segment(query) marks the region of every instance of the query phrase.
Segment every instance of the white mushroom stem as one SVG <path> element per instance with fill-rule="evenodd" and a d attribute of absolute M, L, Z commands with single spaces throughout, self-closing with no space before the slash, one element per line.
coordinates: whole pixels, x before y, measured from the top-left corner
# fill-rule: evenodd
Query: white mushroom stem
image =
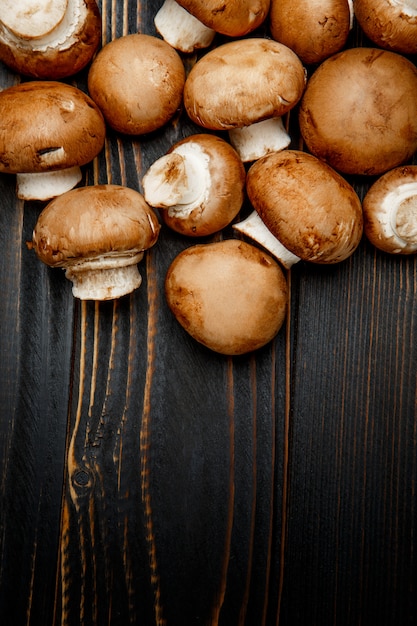
<path fill-rule="evenodd" d="M 197 143 L 189 142 L 176 148 L 170 153 L 163 156 L 153 163 L 144 176 L 142 182 L 145 200 L 150 206 L 163 209 L 167 209 L 169 214 L 181 217 L 186 217 L 206 200 L 210 192 L 211 180 L 208 156 Z"/>
<path fill-rule="evenodd" d="M 353 29 L 354 21 L 354 0 L 348 0 L 348 4 L 350 17 L 349 27 L 351 31 Z"/>
<path fill-rule="evenodd" d="M 118 256 L 106 255 L 93 260 L 85 260 L 66 268 L 65 276 L 73 283 L 72 290 L 74 296 L 82 300 L 105 300 L 118 298 L 130 293 L 139 287 L 142 281 L 137 264 L 143 257 L 143 251 L 135 255 Z"/>
<path fill-rule="evenodd" d="M 402 9 L 401 10 L 405 15 L 414 16 L 417 14 L 417 0 L 388 0 L 390 4 L 394 6 L 398 6 Z"/>
<path fill-rule="evenodd" d="M 228 132 L 230 141 L 244 163 L 254 161 L 271 152 L 281 151 L 290 145 L 291 139 L 284 127 L 282 117 L 276 117 L 254 123 L 246 127 L 231 129 Z"/>
<path fill-rule="evenodd" d="M 14 0 L 2 0 L 0 12 L 0 18 L 3 23 L 18 36 L 28 38 L 34 38 L 42 36 L 48 33 L 55 28 L 63 20 L 67 6 L 67 0 L 54 0 L 54 3 L 49 0 L 21 0 L 19 4 Z"/>
<path fill-rule="evenodd" d="M 233 225 L 234 229 L 250 238 L 260 244 L 274 256 L 287 270 L 301 259 L 288 250 L 271 232 L 264 223 L 257 212 L 253 211 L 246 219 Z"/>
<path fill-rule="evenodd" d="M 87 15 L 87 9 L 84 0 L 42 0 L 24 0 L 16 7 L 16 0 L 1 0 L 0 9 L 0 22 L 7 31 L 7 40 L 17 45 L 39 51 L 52 47 L 66 48 L 73 44 L 79 33 L 79 25 L 83 23 Z M 6 33 L 2 32 L 2 38 L 6 39 Z"/>
<path fill-rule="evenodd" d="M 46 172 L 34 173 L 19 173 L 16 175 L 17 197 L 25 201 L 34 200 L 44 201 L 54 198 L 75 187 L 80 181 L 82 177 L 81 167 L 75 166 L 74 167 Z"/>
<path fill-rule="evenodd" d="M 154 20 L 155 27 L 164 40 L 174 48 L 185 53 L 190 53 L 197 49 L 207 48 L 212 42 L 216 33 L 214 30 L 206 26 L 182 7 L 174 0 L 166 0 L 155 15 Z"/>
<path fill-rule="evenodd" d="M 383 234 L 386 238 L 393 238 L 398 246 L 397 252 L 401 252 L 406 246 L 408 250 L 417 250 L 417 183 L 405 183 L 387 194 L 375 214 L 376 220 L 380 223 Z"/>

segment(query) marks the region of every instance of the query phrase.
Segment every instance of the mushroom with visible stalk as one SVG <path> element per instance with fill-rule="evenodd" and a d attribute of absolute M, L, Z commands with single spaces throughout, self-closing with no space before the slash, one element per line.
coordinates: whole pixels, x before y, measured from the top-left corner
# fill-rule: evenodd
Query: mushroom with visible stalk
<path fill-rule="evenodd" d="M 216 352 L 227 355 L 240 355 L 256 350 L 267 344 L 276 336 L 284 321 L 288 299 L 288 291 L 285 276 L 279 265 L 269 254 L 250 244 L 236 239 L 228 239 L 208 244 L 198 244 L 185 249 L 176 256 L 169 267 L 165 280 L 165 293 L 168 305 L 179 324 L 197 341 Z"/>
<path fill-rule="evenodd" d="M 364 47 L 347 49 L 323 61 L 309 79 L 299 107 L 299 124 L 301 133 L 309 151 L 343 174 L 378 175 L 407 161 L 417 149 L 417 68 L 411 61 L 399 54 L 381 49 Z"/>
<path fill-rule="evenodd" d="M 165 0 L 155 17 L 154 22 L 158 31 L 165 40 L 176 48 L 184 52 L 191 52 L 195 49 L 209 47 L 216 33 L 232 37 L 241 37 L 253 31 L 263 23 L 268 15 L 270 0 L 230 0 L 226 3 L 215 0 Z"/>
<path fill-rule="evenodd" d="M 403 54 L 417 54 L 417 0 L 355 0 L 355 16 L 359 25 L 367 37 L 374 43 L 382 48 Z"/>
<path fill-rule="evenodd" d="M 184 53 L 190 53 L 198 49 L 203 49 L 209 47 L 213 40 L 216 33 L 213 29 L 206 26 L 184 8 L 175 0 L 165 0 L 163 4 L 154 17 L 155 28 L 165 41 L 174 48 Z"/>
<path fill-rule="evenodd" d="M 25 200 L 48 200 L 76 186 L 82 177 L 81 167 L 94 159 L 101 150 L 104 144 L 106 128 L 102 114 L 91 98 L 78 88 L 58 81 L 29 81 L 0 91 L 0 172 L 16 175 L 18 197 Z"/>
<path fill-rule="evenodd" d="M 22 0 L 18 3 L 14 0 L 2 0 L 0 8 L 0 60 L 15 71 L 34 78 L 59 80 L 77 73 L 89 63 L 98 48 L 101 38 L 101 16 L 95 0 L 34 0 Z"/>
<path fill-rule="evenodd" d="M 172 146 L 168 153 L 155 161 L 144 175 L 142 182 L 145 200 L 153 207 L 162 209 L 161 216 L 165 223 L 176 232 L 193 237 L 207 236 L 221 230 L 235 218 L 241 208 L 243 202 L 246 172 L 243 164 L 233 147 L 221 138 L 211 134 L 196 134 L 183 139 Z"/>
<path fill-rule="evenodd" d="M 352 0 L 271 0 L 269 17 L 271 34 L 274 39 L 286 45 L 294 51 L 304 64 L 317 64 L 342 49 L 346 43 L 349 34 L 353 26 L 353 19 L 354 13 Z"/>
<path fill-rule="evenodd" d="M 247 172 L 247 193 L 255 212 L 248 220 L 233 226 L 236 230 L 244 234 L 266 247 L 284 266 L 289 267 L 299 259 L 318 264 L 333 264 L 344 260 L 351 256 L 359 244 L 363 233 L 363 217 L 360 199 L 350 184 L 339 174 L 323 162 L 312 155 L 298 150 L 287 150 L 282 152 L 267 155 L 252 165 Z M 272 242 L 274 247 L 269 247 L 272 235 L 279 243 Z"/>
<path fill-rule="evenodd" d="M 109 184 L 81 187 L 70 191 L 52 200 L 39 215 L 29 247 L 34 249 L 39 259 L 48 266 L 65 269 L 65 275 L 73 284 L 72 290 L 75 297 L 85 300 L 105 300 L 118 298 L 130 293 L 141 285 L 141 278 L 137 265 L 142 259 L 145 251 L 156 243 L 159 235 L 160 226 L 156 215 L 138 191 L 127 187 Z"/>
<path fill-rule="evenodd" d="M 301 98 L 306 82 L 306 74 L 305 69 L 295 53 L 286 46 L 270 39 L 255 37 L 228 42 L 206 53 L 192 68 L 186 80 L 184 90 L 184 106 L 192 121 L 207 129 L 229 132 L 230 141 L 244 162 L 254 161 L 267 153 L 284 149 L 290 144 L 290 138 L 283 125 L 282 116 L 292 109 Z"/>
<path fill-rule="evenodd" d="M 391 254 L 413 254 L 417 252 L 417 165 L 406 165 L 391 170 L 385 173 L 373 183 L 366 193 L 362 203 L 364 215 L 364 232 L 368 239 L 376 248 Z"/>
<path fill-rule="evenodd" d="M 130 135 L 141 135 L 149 133 L 165 125 L 174 115 L 181 105 L 185 75 L 185 68 L 179 55 L 168 43 L 154 36 L 137 33 L 123 36 L 110 42 L 100 50 L 90 67 L 88 75 L 88 89 L 90 95 L 100 108 L 109 126 L 118 132 Z"/>

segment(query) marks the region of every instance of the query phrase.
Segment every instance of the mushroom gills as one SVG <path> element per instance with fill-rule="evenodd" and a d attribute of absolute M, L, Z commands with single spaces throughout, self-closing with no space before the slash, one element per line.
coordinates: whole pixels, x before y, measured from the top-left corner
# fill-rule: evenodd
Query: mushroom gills
<path fill-rule="evenodd" d="M 404 247 L 417 251 L 417 183 L 407 183 L 387 194 L 381 205 L 381 209 L 378 216 L 383 230 L 384 235 L 388 238 L 394 236 L 395 240 L 398 244 L 398 248 L 394 252 L 400 253 Z"/>
<path fill-rule="evenodd" d="M 169 210 L 167 214 L 185 218 L 197 207 L 203 203 L 209 193 L 211 182 L 209 167 L 209 157 L 197 143 L 191 142 L 179 146 L 169 153 L 161 157 L 150 166 L 142 181 L 145 199 L 150 206 Z"/>
<path fill-rule="evenodd" d="M 272 233 L 267 227 L 255 209 L 247 218 L 233 225 L 233 229 L 245 235 L 258 243 L 267 250 L 287 269 L 299 261 L 299 257 L 295 255 L 282 244 Z"/>
<path fill-rule="evenodd" d="M 36 200 L 42 201 L 51 199 L 68 191 L 75 187 L 82 180 L 82 173 L 79 166 L 73 166 L 73 167 L 44 172 L 28 172 L 16 174 L 17 197 L 25 201 Z"/>
<path fill-rule="evenodd" d="M 141 285 L 142 279 L 137 264 L 143 257 L 143 251 L 137 254 L 122 256 L 104 255 L 93 260 L 86 260 L 67 267 L 65 271 L 66 278 L 72 282 L 72 292 L 74 296 L 82 300 L 106 300 L 119 298 L 137 289 Z"/>
<path fill-rule="evenodd" d="M 214 30 L 206 26 L 199 20 L 191 14 L 174 0 L 165 0 L 165 1 L 154 17 L 155 28 L 165 41 L 171 45 L 172 47 L 185 53 L 190 53 L 197 49 L 207 48 L 212 42 L 216 33 Z"/>

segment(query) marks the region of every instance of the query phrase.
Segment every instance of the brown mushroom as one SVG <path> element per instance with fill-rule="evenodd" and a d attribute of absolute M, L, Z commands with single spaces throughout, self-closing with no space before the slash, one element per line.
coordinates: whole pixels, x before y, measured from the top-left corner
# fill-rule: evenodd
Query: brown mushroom
<path fill-rule="evenodd" d="M 235 218 L 243 203 L 246 172 L 242 162 L 235 150 L 223 139 L 211 134 L 196 134 L 183 139 L 172 146 L 168 153 L 155 161 L 145 174 L 142 181 L 145 199 L 151 206 L 162 209 L 161 214 L 165 223 L 175 231 L 187 236 L 198 237 L 209 235 L 221 230 Z"/>
<path fill-rule="evenodd" d="M 219 46 L 205 54 L 192 68 L 185 83 L 184 92 L 184 105 L 189 116 L 194 122 L 207 129 L 229 131 L 229 139 L 244 162 L 252 161 L 269 152 L 283 149 L 289 145 L 290 139 L 282 123 L 282 116 L 295 106 L 301 97 L 305 86 L 306 76 L 304 67 L 294 52 L 284 45 L 270 39 L 254 37 L 229 42 Z"/>
<path fill-rule="evenodd" d="M 379 47 L 404 54 L 417 54 L 417 0 L 355 0 L 355 16 L 360 26 L 368 38 Z"/>
<path fill-rule="evenodd" d="M 392 169 L 384 174 L 375 181 L 368 190 L 362 202 L 364 217 L 364 232 L 368 239 L 376 248 L 392 254 L 413 254 L 417 252 L 417 165 L 408 165 Z"/>
<path fill-rule="evenodd" d="M 104 300 L 118 298 L 131 292 L 140 286 L 141 280 L 137 265 L 143 257 L 144 251 L 156 243 L 160 228 L 156 215 L 147 204 L 140 193 L 130 188 L 117 185 L 95 185 L 74 189 L 52 200 L 41 212 L 34 229 L 32 241 L 29 247 L 34 249 L 40 260 L 49 266 L 62 268 L 66 270 L 65 276 L 73 283 L 73 293 L 75 297 L 86 300 Z"/>
<path fill-rule="evenodd" d="M 166 42 L 152 35 L 138 34 L 129 34 L 114 40 L 103 47 L 94 59 L 88 74 L 88 87 L 90 95 L 100 108 L 109 126 L 121 133 L 132 135 L 140 135 L 149 133 L 165 125 L 173 116 L 181 104 L 185 75 L 185 69 L 179 54 Z"/>
<path fill-rule="evenodd" d="M 208 244 L 198 244 L 183 250 L 172 262 L 166 275 L 165 292 L 168 305 L 176 319 L 193 338 L 213 351 L 227 355 L 239 355 L 258 349 L 271 341 L 279 331 L 285 319 L 288 294 L 285 276 L 274 259 L 253 245 L 234 239 L 230 239 Z"/>
<path fill-rule="evenodd" d="M 80 167 L 90 162 L 103 148 L 105 137 L 105 124 L 102 114 L 92 100 L 83 92 L 75 87 L 56 81 L 29 81 L 6 89 L 0 92 L 0 172 L 17 175 L 17 193 L 20 198 L 27 200 L 47 200 L 74 187 L 82 178 Z"/>
<path fill-rule="evenodd" d="M 348 174 L 377 175 L 403 163 L 417 150 L 417 69 L 412 62 L 401 55 L 377 48 L 351 48 L 338 53 L 327 59 L 318 67 L 309 80 L 299 107 L 299 120 L 301 132 L 309 151 L 341 172 Z"/>
<path fill-rule="evenodd" d="M 17 72 L 35 78 L 56 80 L 73 75 L 85 67 L 91 60 L 99 45 L 101 37 L 101 16 L 95 0 L 34 0 L 23 0 L 16 4 L 15 0 L 2 0 L 0 10 L 0 60 Z"/>
<path fill-rule="evenodd" d="M 217 32 L 230 37 L 241 37 L 253 31 L 261 25 L 265 20 L 268 14 L 270 5 L 270 0 L 228 0 L 227 3 L 223 0 L 177 0 L 179 4 L 197 18 L 204 24 Z"/>
<path fill-rule="evenodd" d="M 270 12 L 269 16 L 271 34 L 274 39 L 286 45 L 296 53 L 304 64 L 316 64 L 342 49 L 346 43 L 348 36 L 353 25 L 353 0 L 271 0 Z"/>
<path fill-rule="evenodd" d="M 269 232 L 292 256 L 288 256 L 280 250 L 269 249 L 287 268 L 299 259 L 319 264 L 331 264 L 343 261 L 353 254 L 360 242 L 363 230 L 363 219 L 360 199 L 350 184 L 339 174 L 326 164 L 310 154 L 295 150 L 285 151 L 268 155 L 259 160 L 250 167 L 247 174 L 247 191 L 249 199 L 259 217 L 255 222 L 259 225 L 264 224 Z M 268 243 L 263 233 L 252 227 L 248 229 L 246 221 L 233 226 L 236 230 L 249 236 L 264 246 Z"/>
<path fill-rule="evenodd" d="M 165 40 L 176 48 L 184 52 L 191 52 L 195 49 L 209 47 L 216 33 L 218 33 L 231 37 L 241 37 L 253 31 L 263 23 L 268 15 L 270 0 L 230 0 L 226 3 L 215 0 L 165 0 L 155 18 L 155 26 Z"/>

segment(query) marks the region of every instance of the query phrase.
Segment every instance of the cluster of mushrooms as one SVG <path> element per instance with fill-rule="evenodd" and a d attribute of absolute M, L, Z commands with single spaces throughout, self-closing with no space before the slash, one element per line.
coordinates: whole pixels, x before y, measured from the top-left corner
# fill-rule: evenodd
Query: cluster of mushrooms
<path fill-rule="evenodd" d="M 364 232 L 376 247 L 389 253 L 406 254 L 417 252 L 417 166 L 408 164 L 417 149 L 417 68 L 409 58 L 417 53 L 417 0 L 234 0 L 226 3 L 213 0 L 165 0 L 154 19 L 157 36 L 138 33 L 124 35 L 101 47 L 101 17 L 95 0 L 2 0 L 0 11 L 0 60 L 26 79 L 0 92 L 0 173 L 15 174 L 19 199 L 45 201 L 28 246 L 49 266 L 65 268 L 76 298 L 98 300 L 117 298 L 132 292 L 142 281 L 137 267 L 145 251 L 157 242 L 161 224 L 192 240 L 218 233 L 230 224 L 237 237 L 190 245 L 172 261 L 165 279 L 165 298 L 176 319 L 194 339 L 220 354 L 235 355 L 258 349 L 274 339 L 286 316 L 288 293 L 284 270 L 301 260 L 319 264 L 333 264 L 347 259 L 357 248 Z M 122 135 L 144 136 L 166 125 L 181 107 L 202 131 L 179 141 L 149 167 L 141 182 L 142 191 L 112 184 L 82 186 L 82 166 L 92 161 L 103 148 L 107 126 Z M 306 150 L 292 149 L 287 113 L 294 109 Z M 355 18 L 371 44 L 367 47 L 345 47 Z M 348 180 L 351 175 L 367 177 L 372 183 L 362 202 Z M 88 94 L 63 81 L 88 66 Z M 246 197 L 254 210 L 243 221 L 236 221 Z M 187 75 L 184 56 L 201 51 Z M 255 30 L 266 24 L 268 36 L 256 36 Z"/>

